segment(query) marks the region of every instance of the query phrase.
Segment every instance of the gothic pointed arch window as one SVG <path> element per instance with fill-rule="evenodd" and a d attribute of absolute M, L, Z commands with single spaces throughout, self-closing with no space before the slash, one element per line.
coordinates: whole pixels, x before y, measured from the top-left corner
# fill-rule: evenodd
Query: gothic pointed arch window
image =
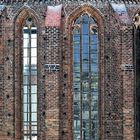
<path fill-rule="evenodd" d="M 22 69 L 22 88 L 23 86 L 22 95 L 22 107 L 23 113 L 22 117 L 23 119 L 22 124 L 23 124 L 22 128 L 23 132 L 23 139 L 26 140 L 37 140 L 37 28 L 35 24 L 34 25 L 34 20 L 30 17 L 28 17 L 23 27 L 22 34 L 23 32 L 23 46 Z"/>
<path fill-rule="evenodd" d="M 98 60 L 98 26 L 96 20 L 91 16 L 87 14 L 82 14 L 74 21 L 72 33 L 72 37 L 73 59 L 73 139 L 76 140 L 97 140 L 98 138 L 99 119 L 98 114 L 98 67 L 99 69 Z"/>

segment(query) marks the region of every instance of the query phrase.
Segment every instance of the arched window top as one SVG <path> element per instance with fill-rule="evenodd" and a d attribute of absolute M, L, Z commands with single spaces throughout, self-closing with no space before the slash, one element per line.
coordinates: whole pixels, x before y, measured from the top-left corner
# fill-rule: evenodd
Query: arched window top
<path fill-rule="evenodd" d="M 75 27 L 73 30 L 73 34 L 80 34 L 80 30 L 79 27 Z"/>
<path fill-rule="evenodd" d="M 80 15 L 78 18 L 77 17 L 73 24 L 73 29 L 74 27 L 73 32 L 75 34 L 80 34 L 80 29 L 82 29 L 82 34 L 94 34 L 94 35 L 98 33 L 98 26 L 96 20 L 91 16 L 85 13 L 85 14 Z"/>
<path fill-rule="evenodd" d="M 90 18 L 90 24 L 97 24 L 94 18 Z"/>
<path fill-rule="evenodd" d="M 33 25 L 38 27 L 39 26 L 39 22 L 41 19 L 39 13 L 36 13 L 36 11 L 32 9 L 32 8 L 25 5 L 23 5 L 23 6 L 16 10 L 15 11 L 13 14 L 15 15 L 14 19 L 16 27 L 18 24 L 18 26 L 23 27 L 26 23 L 27 22 L 31 22 L 32 20 Z"/>
<path fill-rule="evenodd" d="M 84 24 L 88 24 L 89 16 L 87 14 L 83 14 L 85 15 L 82 15 L 82 23 Z"/>
<path fill-rule="evenodd" d="M 67 20 L 67 26 L 69 26 L 70 31 L 72 27 L 73 29 L 73 26 L 79 26 L 81 24 L 82 20 L 88 19 L 90 21 L 88 21 L 90 25 L 91 25 L 103 35 L 104 31 L 104 26 L 103 26 L 104 24 L 103 23 L 104 17 L 102 13 L 97 8 L 92 6 L 93 5 L 85 4 L 77 8 L 76 9 L 76 10 L 72 12 L 69 16 Z"/>
<path fill-rule="evenodd" d="M 74 24 L 80 24 L 81 22 L 85 24 L 89 24 L 87 23 L 93 24 L 97 24 L 96 20 L 90 15 L 86 13 L 85 13 L 81 15 L 75 19 Z"/>
<path fill-rule="evenodd" d="M 31 28 L 32 27 L 36 29 L 37 29 L 37 26 L 36 25 L 33 17 L 27 17 L 25 21 L 23 26 L 27 28 Z"/>
<path fill-rule="evenodd" d="M 74 23 L 76 24 L 80 24 L 81 18 L 82 17 L 78 17 L 75 21 Z"/>

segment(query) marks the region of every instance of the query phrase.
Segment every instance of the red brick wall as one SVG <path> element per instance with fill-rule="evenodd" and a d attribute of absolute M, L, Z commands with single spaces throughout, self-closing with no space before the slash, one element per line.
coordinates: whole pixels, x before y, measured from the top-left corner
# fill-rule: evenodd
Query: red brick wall
<path fill-rule="evenodd" d="M 22 117 L 21 114 L 21 79 L 22 49 L 22 38 L 21 34 L 22 30 L 22 26 L 27 16 L 32 15 L 38 28 L 38 134 L 39 140 L 72 140 L 72 95 L 72 58 L 71 35 L 71 25 L 73 20 L 82 13 L 87 12 L 91 14 L 97 20 L 99 27 L 99 31 L 100 49 L 99 56 L 100 68 L 99 75 L 100 79 L 99 94 L 99 105 L 100 127 L 99 131 L 100 139 L 105 140 L 134 140 L 134 109 L 135 111 L 134 104 L 135 104 L 134 97 L 134 69 L 126 69 L 126 65 L 134 66 L 133 57 L 133 23 L 123 24 L 118 18 L 112 8 L 108 3 L 96 2 L 92 1 L 90 5 L 79 2 L 63 3 L 62 19 L 61 28 L 55 28 L 45 27 L 45 18 L 44 16 L 48 5 L 39 3 L 30 3 L 26 7 L 21 3 L 16 3 L 12 5 L 8 5 L 6 10 L 0 18 L 0 31 L 2 28 L 2 33 L 0 33 L 0 140 L 21 140 L 22 133 L 21 124 Z M 138 10 L 138 5 L 125 4 L 131 21 Z M 45 69 L 45 64 L 60 64 L 60 71 L 50 72 Z"/>

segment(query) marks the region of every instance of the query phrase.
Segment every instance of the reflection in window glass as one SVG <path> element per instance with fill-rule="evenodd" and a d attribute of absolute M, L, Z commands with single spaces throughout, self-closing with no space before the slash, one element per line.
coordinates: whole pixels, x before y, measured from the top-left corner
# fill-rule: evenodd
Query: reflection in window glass
<path fill-rule="evenodd" d="M 23 134 L 24 140 L 37 140 L 37 28 L 33 25 L 30 24 L 30 26 L 26 25 L 23 28 L 23 84 L 22 82 L 23 86 Z"/>
<path fill-rule="evenodd" d="M 98 114 L 98 34 L 97 29 L 92 28 L 97 26 L 97 24 L 95 20 L 91 17 L 86 14 L 85 14 L 81 16 L 75 21 L 73 32 L 73 92 L 74 90 L 73 99 L 73 108 L 74 112 L 73 121 L 73 126 L 74 140 L 98 140 L 98 123 L 99 125 L 98 119 L 99 121 Z"/>

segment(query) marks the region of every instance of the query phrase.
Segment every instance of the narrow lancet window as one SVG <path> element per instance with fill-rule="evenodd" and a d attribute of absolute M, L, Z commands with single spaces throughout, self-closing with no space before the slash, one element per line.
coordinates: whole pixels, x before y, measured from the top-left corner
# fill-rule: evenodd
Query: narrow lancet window
<path fill-rule="evenodd" d="M 98 140 L 99 117 L 98 116 L 98 67 L 99 69 L 98 60 L 98 27 L 96 22 L 93 17 L 89 16 L 88 14 L 84 14 L 77 18 L 74 23 L 73 32 L 72 30 L 73 36 L 73 67 L 73 134 L 74 140 Z"/>
<path fill-rule="evenodd" d="M 23 90 L 22 96 L 23 98 L 23 134 L 24 140 L 37 140 L 37 28 L 34 24 L 32 18 L 28 18 L 24 27 L 23 28 L 23 60 L 22 67 L 23 73 L 22 71 L 23 79 L 23 84 L 22 82 Z"/>

